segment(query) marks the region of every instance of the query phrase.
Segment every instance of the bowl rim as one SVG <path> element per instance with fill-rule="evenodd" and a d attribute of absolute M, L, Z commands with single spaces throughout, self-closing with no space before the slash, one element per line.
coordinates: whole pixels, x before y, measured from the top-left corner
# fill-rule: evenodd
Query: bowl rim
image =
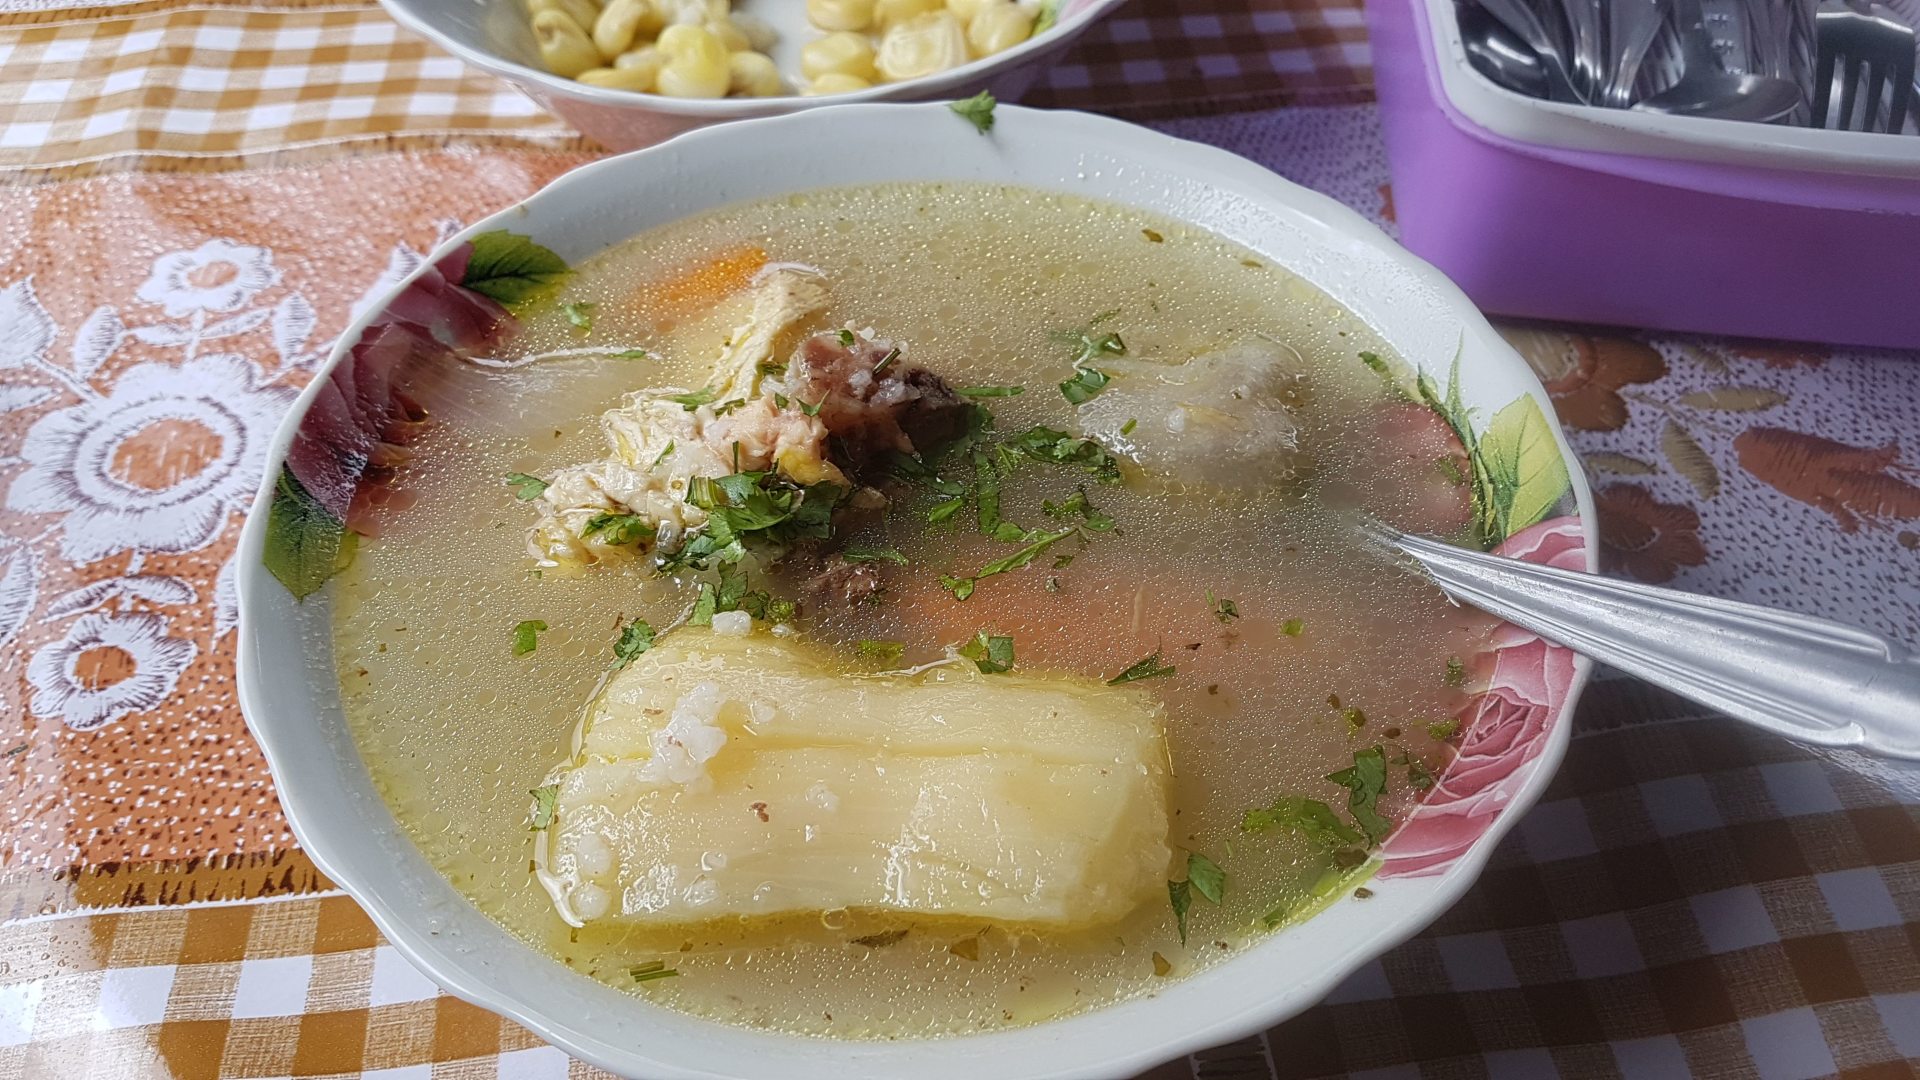
<path fill-rule="evenodd" d="M 902 82 L 878 84 L 858 91 L 818 96 L 788 94 L 775 97 L 695 99 L 592 86 L 465 44 L 443 31 L 411 0 L 378 0 L 392 19 L 467 63 L 516 83 L 533 83 L 554 95 L 596 105 L 709 121 L 763 117 L 769 114 L 810 110 L 826 106 L 929 97 L 987 79 L 995 73 L 1041 57 L 1067 44 L 1124 0 L 1090 0 L 1068 13 L 1073 0 L 1061 0 L 1062 12 L 1053 26 L 1006 50 L 939 72 Z"/>
<path fill-rule="evenodd" d="M 700 1019 L 718 1037 L 773 1037 L 798 1050 L 804 1045 L 832 1047 L 843 1058 L 829 1076 L 894 1076 L 903 1047 L 968 1058 L 972 1069 L 1015 1046 L 1059 1046 L 1068 1041 L 1087 1051 L 1075 1065 L 1006 1075 L 1059 1077 L 1127 1075 L 1208 1047 L 1250 1036 L 1313 1006 L 1356 971 L 1431 924 L 1475 884 L 1497 844 L 1544 792 L 1570 743 L 1572 715 L 1593 665 L 1577 655 L 1562 704 L 1520 789 L 1484 830 L 1408 912 L 1377 920 L 1343 942 L 1339 957 L 1262 995 L 1212 1010 L 1186 1031 L 1142 1039 L 1072 1040 L 1062 1028 L 1098 1027 L 1103 1016 L 1177 993 L 1215 973 L 1252 963 L 1262 947 L 1288 931 L 1276 931 L 1231 959 L 1159 992 L 1023 1027 L 976 1034 L 876 1043 L 776 1034 Z M 535 203 L 569 202 L 572 191 L 653 154 L 683 169 L 707 142 L 758 138 L 773 126 L 858 125 L 865 116 L 952 120 L 943 101 L 914 104 L 845 104 L 696 129 L 655 146 L 603 159 L 570 171 L 528 196 L 447 238 L 350 322 L 280 424 L 267 451 L 264 482 L 249 510 L 236 551 L 238 699 L 280 790 L 306 786 L 278 728 L 307 720 L 312 715 L 271 721 L 258 627 L 266 592 L 280 588 L 260 559 L 275 482 L 312 403 L 367 328 L 413 281 L 478 233 L 520 225 Z M 378 895 L 383 885 L 343 869 L 355 844 L 320 822 L 326 808 L 283 797 L 282 804 L 295 839 L 319 870 L 363 907 L 388 943 L 448 993 L 519 1023 L 576 1058 L 620 1075 L 709 1078 L 738 1075 L 654 1057 L 643 1046 L 609 1043 L 535 998 L 489 981 L 465 951 L 443 938 L 439 929 Z M 1230 178 L 1292 215 L 1309 218 L 1402 264 L 1415 280 L 1458 314 L 1464 331 L 1488 351 L 1505 355 L 1528 395 L 1545 398 L 1538 376 L 1451 281 L 1353 210 L 1230 152 L 1098 115 L 1002 105 L 997 122 L 1047 126 L 1049 138 L 1089 150 L 1119 147 L 1180 174 Z M 1560 424 L 1549 409 L 1545 420 L 1567 466 L 1586 566 L 1594 566 L 1599 536 L 1590 491 Z M 532 950 L 462 896 L 461 902 L 509 943 Z M 366 768 L 349 738 L 355 768 Z M 1375 899 L 1371 911 L 1392 911 Z M 791 1075 L 816 1075 L 795 1066 Z"/>

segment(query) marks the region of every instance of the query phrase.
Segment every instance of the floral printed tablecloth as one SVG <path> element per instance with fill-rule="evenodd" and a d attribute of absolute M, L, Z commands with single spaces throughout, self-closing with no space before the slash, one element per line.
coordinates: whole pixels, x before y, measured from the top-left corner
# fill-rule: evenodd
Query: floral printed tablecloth
<path fill-rule="evenodd" d="M 297 851 L 232 696 L 232 542 L 271 428 L 348 318 L 448 232 L 597 155 L 502 88 L 397 33 L 371 4 L 137 2 L 108 9 L 16 11 L 0 23 L 0 378 L 0 1077 L 589 1076 L 521 1029 L 436 992 Z M 1906 1076 L 1920 1050 L 1920 784 L 1910 770 L 1771 741 L 1624 680 L 1601 678 L 1582 703 L 1567 765 L 1473 892 L 1434 928 L 1366 969 L 1322 1006 L 1261 1036 L 1156 1069 L 1164 1077 Z M 1596 485 L 1607 566 L 1615 573 L 1842 618 L 1920 642 L 1920 356 L 1511 324 L 1505 330 L 1540 371 Z M 1250 7 L 1141 0 L 1101 27 L 1035 93 L 1040 103 L 1103 106 L 1244 154 L 1391 225 L 1391 197 L 1371 106 L 1358 8 L 1335 0 L 1262 0 Z"/>

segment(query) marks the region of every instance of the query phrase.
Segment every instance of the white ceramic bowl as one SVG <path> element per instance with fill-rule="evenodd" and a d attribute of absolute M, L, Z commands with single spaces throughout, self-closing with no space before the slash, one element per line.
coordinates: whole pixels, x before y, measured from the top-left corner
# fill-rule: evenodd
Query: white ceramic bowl
<path fill-rule="evenodd" d="M 540 60 L 522 0 L 380 0 L 390 16 L 470 64 L 505 78 L 543 107 L 599 143 L 617 151 L 647 146 L 689 129 L 723 121 L 783 114 L 827 105 L 879 101 L 918 101 L 966 97 L 986 88 L 1002 100 L 1016 100 L 1059 51 L 1122 0 L 1060 0 L 1056 24 L 1027 41 L 995 55 L 924 78 L 828 97 L 692 100 L 595 87 L 549 73 Z M 801 0 L 735 0 L 735 10 L 759 17 L 781 33 L 772 53 L 784 75 L 797 76 L 799 47 L 818 33 L 807 25 Z"/>
<path fill-rule="evenodd" d="M 619 1074 L 649 1077 L 780 1077 L 784 1080 L 1118 1077 L 1186 1052 L 1249 1034 L 1307 1008 L 1363 963 L 1424 927 L 1468 888 L 1495 842 L 1544 788 L 1567 743 L 1570 708 L 1586 676 L 1586 663 L 1513 627 L 1472 664 L 1475 695 L 1456 759 L 1421 806 L 1381 849 L 1370 900 L 1344 898 L 1304 924 L 1276 932 L 1235 958 L 1140 999 L 1037 1026 L 935 1041 L 837 1042 L 728 1027 L 657 1007 L 579 975 L 519 942 L 465 901 L 407 840 L 372 785 L 343 720 L 328 642 L 328 592 L 297 602 L 262 565 L 274 484 L 257 498 L 239 546 L 239 694 L 301 845 L 329 877 L 351 893 L 401 951 L 450 992 L 506 1015 L 577 1056 Z M 1456 288 L 1347 208 L 1227 153 L 1096 116 L 1003 108 L 991 136 L 982 136 L 940 104 L 845 106 L 702 130 L 657 148 L 587 165 L 458 236 L 434 256 L 457 279 L 470 236 L 510 227 L 576 263 L 644 229 L 724 204 L 816 187 L 891 181 L 988 181 L 1067 191 L 1159 211 L 1214 230 L 1299 273 L 1353 309 L 1444 390 L 1456 361 L 1466 421 L 1489 446 L 1502 416 L 1531 422 L 1529 462 L 1572 462 L 1537 379 Z M 1589 494 L 1576 466 L 1546 519 L 1501 542 L 1499 551 L 1589 569 L 1595 540 Z M 279 476 L 296 434 L 305 441 L 289 472 L 297 476 L 329 412 L 314 403 L 351 385 L 351 346 L 394 316 L 375 306 L 344 333 L 327 370 L 305 392 L 271 448 L 270 476 Z M 448 287 L 429 263 L 389 298 L 443 295 Z M 885 155 L 843 154 L 848 138 L 891 148 Z"/>

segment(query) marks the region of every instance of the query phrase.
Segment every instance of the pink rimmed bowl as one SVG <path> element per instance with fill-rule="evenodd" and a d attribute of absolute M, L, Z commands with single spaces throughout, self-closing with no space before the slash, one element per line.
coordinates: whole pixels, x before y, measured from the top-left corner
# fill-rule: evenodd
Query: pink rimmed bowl
<path fill-rule="evenodd" d="M 1425 927 L 1469 889 L 1497 841 L 1544 790 L 1568 743 L 1570 712 L 1589 671 L 1584 659 L 1509 625 L 1468 665 L 1471 702 L 1462 710 L 1458 754 L 1411 816 L 1376 853 L 1370 899 L 1342 898 L 1306 922 L 1277 931 L 1230 960 L 1133 1001 L 1024 1028 L 935 1040 L 842 1042 L 730 1027 L 651 1005 L 575 973 L 519 941 L 472 906 L 418 853 L 375 790 L 344 721 L 328 641 L 330 593 L 323 587 L 300 601 L 262 564 L 275 506 L 296 483 L 314 520 L 349 529 L 375 480 L 364 471 L 378 449 L 406 439 L 417 395 L 443 366 L 489 341 L 505 312 L 463 284 L 472 236 L 508 228 L 577 263 L 643 230 L 715 207 L 825 186 L 911 181 L 996 182 L 1067 192 L 1150 209 L 1207 228 L 1288 267 L 1355 311 L 1427 377 L 1441 402 L 1457 371 L 1452 418 L 1482 441 L 1503 438 L 1494 430 L 1530 430 L 1518 475 L 1554 478 L 1555 491 L 1534 491 L 1532 519 L 1490 546 L 1512 558 L 1590 570 L 1597 541 L 1589 492 L 1535 375 L 1452 284 L 1347 208 L 1228 153 L 1095 116 L 1002 107 L 992 135 L 983 136 L 940 104 L 843 106 L 697 131 L 662 146 L 583 167 L 456 237 L 349 328 L 278 434 L 237 556 L 240 611 L 239 686 L 243 710 L 269 761 L 295 835 L 324 873 L 354 896 L 398 949 L 449 992 L 510 1017 L 573 1055 L 618 1074 L 640 1077 L 775 1077 L 802 1080 L 1118 1077 L 1264 1028 L 1308 1008 L 1363 964 Z M 844 154 L 848 138 L 892 148 L 887 155 Z"/>

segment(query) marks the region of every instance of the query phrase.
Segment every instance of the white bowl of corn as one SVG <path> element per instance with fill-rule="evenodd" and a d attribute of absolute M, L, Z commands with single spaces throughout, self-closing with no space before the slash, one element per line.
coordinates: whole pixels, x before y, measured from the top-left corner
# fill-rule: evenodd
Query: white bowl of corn
<path fill-rule="evenodd" d="M 469 63 L 501 76 L 587 136 L 614 150 L 633 149 L 712 122 L 795 112 L 822 103 L 925 100 L 969 95 L 984 89 L 1001 98 L 1015 98 L 1031 84 L 1045 61 L 1121 0 L 381 0 L 395 20 Z"/>

